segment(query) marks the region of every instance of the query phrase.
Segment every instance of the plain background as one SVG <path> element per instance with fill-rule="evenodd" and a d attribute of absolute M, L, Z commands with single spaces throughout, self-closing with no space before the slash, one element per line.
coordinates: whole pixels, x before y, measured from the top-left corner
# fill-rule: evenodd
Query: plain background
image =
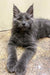
<path fill-rule="evenodd" d="M 43 18 L 50 19 L 50 0 L 0 0 L 0 31 L 3 30 L 11 29 L 12 25 L 13 13 L 13 4 L 14 4 L 18 7 L 21 12 L 26 12 L 26 11 L 29 7 L 29 6 L 33 4 L 34 6 L 34 18 Z"/>

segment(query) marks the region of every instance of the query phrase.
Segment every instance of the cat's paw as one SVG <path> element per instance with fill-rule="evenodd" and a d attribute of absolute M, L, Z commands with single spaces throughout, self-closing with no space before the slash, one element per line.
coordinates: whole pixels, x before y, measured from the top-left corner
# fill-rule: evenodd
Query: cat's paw
<path fill-rule="evenodd" d="M 13 73 L 15 72 L 15 68 L 16 62 L 14 61 L 9 61 L 7 64 L 7 68 L 8 72 Z"/>
<path fill-rule="evenodd" d="M 22 65 L 16 65 L 15 68 L 15 75 L 25 75 L 26 71 L 24 66 Z"/>

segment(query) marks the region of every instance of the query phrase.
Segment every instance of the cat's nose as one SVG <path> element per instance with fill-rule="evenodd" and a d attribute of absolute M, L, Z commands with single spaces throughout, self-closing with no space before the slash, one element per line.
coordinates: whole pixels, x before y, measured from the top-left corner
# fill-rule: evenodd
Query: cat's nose
<path fill-rule="evenodd" d="M 25 22 L 22 22 L 22 25 L 25 26 Z"/>

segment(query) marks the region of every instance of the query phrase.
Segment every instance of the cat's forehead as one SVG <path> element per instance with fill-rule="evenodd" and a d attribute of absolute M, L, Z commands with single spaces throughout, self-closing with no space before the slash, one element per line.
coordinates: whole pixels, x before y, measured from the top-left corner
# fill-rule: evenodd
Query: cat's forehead
<path fill-rule="evenodd" d="M 20 17 L 25 16 L 29 16 L 27 17 L 31 16 L 27 13 L 20 13 L 16 16 L 22 16 Z"/>

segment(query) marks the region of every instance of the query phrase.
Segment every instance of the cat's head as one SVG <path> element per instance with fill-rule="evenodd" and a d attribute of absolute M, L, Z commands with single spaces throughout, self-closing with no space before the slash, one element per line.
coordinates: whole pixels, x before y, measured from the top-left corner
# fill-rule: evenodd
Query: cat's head
<path fill-rule="evenodd" d="M 17 29 L 24 31 L 26 31 L 31 28 L 33 15 L 33 5 L 30 6 L 28 10 L 24 13 L 21 13 L 19 9 L 14 5 L 13 6 L 13 27 L 15 27 Z"/>

